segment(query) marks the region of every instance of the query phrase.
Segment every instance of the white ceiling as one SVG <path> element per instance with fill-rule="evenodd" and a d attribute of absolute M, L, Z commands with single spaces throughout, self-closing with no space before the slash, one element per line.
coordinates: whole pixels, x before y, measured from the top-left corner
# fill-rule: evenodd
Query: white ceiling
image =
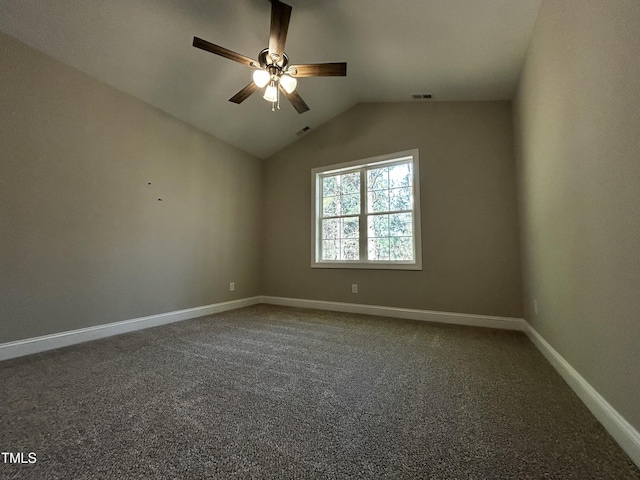
<path fill-rule="evenodd" d="M 284 0 L 293 7 L 286 49 L 292 64 L 348 61 L 348 77 L 299 78 L 298 91 L 312 110 L 299 116 L 285 98 L 280 110 L 274 113 L 258 92 L 239 106 L 227 101 L 251 80 L 252 69 L 191 46 L 194 35 L 255 59 L 259 51 L 267 46 L 271 3 L 266 0 L 0 0 L 0 30 L 68 64 L 263 159 L 297 139 L 295 132 L 306 126 L 317 127 L 358 102 L 411 101 L 411 93 L 432 93 L 435 100 L 500 100 L 512 98 L 541 0 Z"/>

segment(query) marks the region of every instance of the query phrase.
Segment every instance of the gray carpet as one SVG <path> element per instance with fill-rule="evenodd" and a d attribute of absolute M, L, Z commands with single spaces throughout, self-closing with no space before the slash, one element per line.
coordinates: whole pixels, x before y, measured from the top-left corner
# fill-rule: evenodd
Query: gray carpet
<path fill-rule="evenodd" d="M 37 453 L 37 463 L 28 465 L 0 464 L 0 478 L 90 478 L 395 479 L 640 479 L 640 472 L 522 333 L 440 325 L 375 317 L 259 305 L 0 363 L 0 450 Z"/>

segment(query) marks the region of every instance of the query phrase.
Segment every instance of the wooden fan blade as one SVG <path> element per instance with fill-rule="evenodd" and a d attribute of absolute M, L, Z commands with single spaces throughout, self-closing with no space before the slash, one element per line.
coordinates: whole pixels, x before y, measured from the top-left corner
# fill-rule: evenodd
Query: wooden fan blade
<path fill-rule="evenodd" d="M 286 92 L 283 87 L 279 85 L 279 89 L 282 94 L 288 99 L 299 114 L 302 114 L 310 109 L 300 95 L 295 91 L 291 93 Z"/>
<path fill-rule="evenodd" d="M 245 100 L 256 91 L 260 89 L 254 82 L 251 82 L 230 99 L 228 101 L 238 104 L 242 103 Z"/>
<path fill-rule="evenodd" d="M 232 51 L 194 36 L 193 43 L 194 47 L 204 50 L 229 59 L 254 68 L 259 68 L 259 63 L 245 56 Z"/>
<path fill-rule="evenodd" d="M 277 55 L 277 59 L 282 59 L 291 15 L 292 7 L 277 0 L 271 0 L 272 2 L 271 18 L 269 44 L 269 54 L 273 56 L 274 54 Z"/>
<path fill-rule="evenodd" d="M 331 63 L 311 64 L 295 65 L 289 68 L 287 73 L 294 77 L 307 77 L 330 76 L 346 76 L 347 63 L 343 62 L 338 63 Z M 295 68 L 296 73 L 293 73 Z"/>

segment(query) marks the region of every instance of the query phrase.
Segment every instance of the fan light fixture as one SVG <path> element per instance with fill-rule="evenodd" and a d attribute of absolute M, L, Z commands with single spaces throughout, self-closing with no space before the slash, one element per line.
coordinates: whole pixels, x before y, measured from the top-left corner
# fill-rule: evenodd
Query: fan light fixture
<path fill-rule="evenodd" d="M 279 99 L 278 82 L 288 95 L 295 91 L 297 84 L 297 80 L 289 75 L 283 73 L 279 69 L 272 73 L 265 69 L 256 69 L 253 74 L 253 81 L 258 88 L 262 88 L 266 87 L 263 97 L 267 101 L 272 103 L 272 109 L 275 109 L 275 105 L 277 102 L 279 109 Z"/>

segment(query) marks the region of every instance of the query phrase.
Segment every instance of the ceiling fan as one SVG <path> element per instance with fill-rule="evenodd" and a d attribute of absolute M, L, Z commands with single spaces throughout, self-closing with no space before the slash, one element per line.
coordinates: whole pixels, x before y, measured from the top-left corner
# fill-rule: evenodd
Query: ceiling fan
<path fill-rule="evenodd" d="M 259 89 L 265 88 L 264 99 L 272 103 L 272 111 L 279 107 L 279 96 L 280 92 L 290 101 L 299 114 L 309 110 L 309 108 L 300 95 L 295 91 L 297 84 L 296 78 L 320 76 L 346 76 L 346 62 L 330 63 L 289 65 L 289 59 L 284 50 L 291 14 L 292 7 L 277 0 L 270 0 L 272 4 L 269 45 L 258 54 L 258 61 L 196 37 L 192 40 L 194 47 L 213 53 L 248 66 L 255 69 L 252 81 L 228 101 L 239 104 Z"/>

